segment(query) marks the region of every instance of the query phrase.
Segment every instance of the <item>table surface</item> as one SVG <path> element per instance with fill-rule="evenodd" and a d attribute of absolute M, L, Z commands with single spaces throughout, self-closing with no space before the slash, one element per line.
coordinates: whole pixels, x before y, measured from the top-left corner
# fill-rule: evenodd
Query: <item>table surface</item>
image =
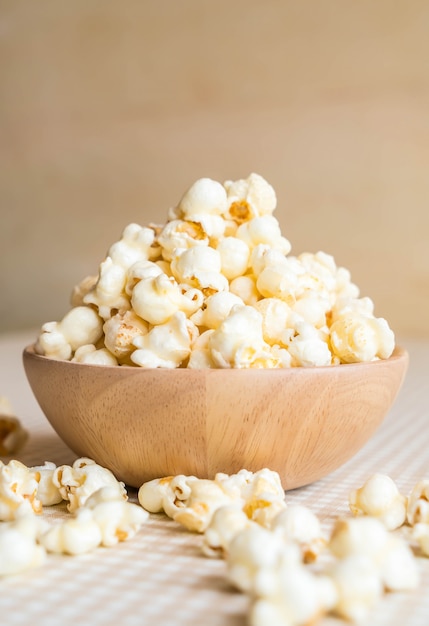
<path fill-rule="evenodd" d="M 159 626 L 245 626 L 247 622 L 248 599 L 229 585 L 225 575 L 225 562 L 204 557 L 200 550 L 201 536 L 190 533 L 163 515 L 153 515 L 134 538 L 113 548 L 100 548 L 89 554 L 77 557 L 50 555 L 42 568 L 0 580 L 0 620 L 7 626 L 89 624 L 93 626 L 120 623 L 124 626 L 155 624 Z M 371 441 L 351 460 L 331 475 L 309 486 L 287 492 L 285 501 L 307 505 L 318 515 L 327 533 L 337 515 L 349 515 L 347 494 L 376 472 L 386 473 L 395 480 L 401 492 L 406 495 L 418 480 L 429 477 L 429 340 L 405 339 L 399 343 L 410 352 L 410 365 L 405 382 L 391 411 Z M 30 435 L 26 445 L 16 457 L 27 465 L 40 465 L 46 460 L 59 464 L 71 464 L 76 456 L 59 438 L 45 419 L 33 396 L 25 377 L 21 357 L 23 347 L 34 340 L 35 333 L 31 331 L 0 336 L 0 394 L 7 397 Z M 386 594 L 370 615 L 366 626 L 427 626 L 429 622 L 429 559 L 418 558 L 422 576 L 419 588 L 410 592 Z M 64 505 L 49 508 L 44 514 L 51 517 L 65 516 Z M 342 620 L 324 617 L 319 626 L 342 625 Z M 132 501 L 137 495 L 132 489 L 128 491 Z"/>

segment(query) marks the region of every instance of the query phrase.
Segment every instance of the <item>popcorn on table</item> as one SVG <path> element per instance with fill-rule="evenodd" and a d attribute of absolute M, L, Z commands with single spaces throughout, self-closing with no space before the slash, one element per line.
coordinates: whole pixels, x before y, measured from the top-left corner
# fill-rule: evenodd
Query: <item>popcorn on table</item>
<path fill-rule="evenodd" d="M 9 400 L 6 396 L 0 396 L 0 455 L 9 456 L 19 451 L 24 445 L 28 438 L 28 432 L 22 425 L 19 419 L 14 413 L 12 406 Z"/>
<path fill-rule="evenodd" d="M 277 203 L 275 189 L 261 176 L 253 172 L 248 178 L 222 183 L 205 177 L 195 181 L 174 207 L 168 210 L 164 224 L 143 226 L 133 223 L 126 225 L 120 239 L 111 245 L 96 274 L 84 278 L 72 291 L 70 311 L 61 320 L 44 323 L 35 343 L 36 352 L 49 358 L 99 365 L 156 368 L 279 368 L 333 365 L 389 358 L 396 342 L 386 319 L 375 317 L 373 302 L 368 298 L 361 298 L 348 270 L 337 266 L 332 256 L 324 252 L 291 254 L 291 244 L 283 234 L 274 213 Z"/>

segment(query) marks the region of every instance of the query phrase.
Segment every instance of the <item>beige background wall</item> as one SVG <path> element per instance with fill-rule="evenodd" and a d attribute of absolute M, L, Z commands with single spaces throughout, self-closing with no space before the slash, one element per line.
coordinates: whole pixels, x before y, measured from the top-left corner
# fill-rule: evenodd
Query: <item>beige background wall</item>
<path fill-rule="evenodd" d="M 429 2 L 378 0 L 180 0 L 0 0 L 0 168 L 1 214 L 0 331 L 38 326 L 45 321 L 59 318 L 67 311 L 70 288 L 87 274 L 95 272 L 109 245 L 118 238 L 128 222 L 165 221 L 167 211 L 194 180 L 204 175 L 220 180 L 244 177 L 254 170 L 267 178 L 277 190 L 279 205 L 276 215 L 295 252 L 323 250 L 333 254 L 338 264 L 349 268 L 363 295 L 373 297 L 378 315 L 387 317 L 398 334 L 429 335 Z"/>

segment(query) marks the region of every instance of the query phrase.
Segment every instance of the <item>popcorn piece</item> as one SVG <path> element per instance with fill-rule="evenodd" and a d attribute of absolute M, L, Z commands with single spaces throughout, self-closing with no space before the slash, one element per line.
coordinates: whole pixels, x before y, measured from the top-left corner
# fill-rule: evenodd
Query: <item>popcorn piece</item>
<path fill-rule="evenodd" d="M 111 354 L 107 348 L 103 348 L 97 349 L 95 345 L 90 344 L 88 345 L 80 346 L 76 351 L 71 361 L 79 363 L 85 363 L 93 365 L 112 366 L 118 365 L 117 359 Z"/>
<path fill-rule="evenodd" d="M 74 286 L 71 294 L 70 301 L 73 308 L 79 306 L 84 306 L 84 297 L 94 288 L 96 284 L 98 279 L 98 275 L 90 275 L 85 277 L 81 282 Z"/>
<path fill-rule="evenodd" d="M 37 472 L 32 471 L 22 463 L 17 460 L 12 460 L 7 464 L 0 462 L 0 521 L 11 521 L 26 513 L 40 513 L 42 509 L 42 505 L 37 496 L 38 484 L 39 477 Z"/>
<path fill-rule="evenodd" d="M 213 481 L 206 479 L 199 479 L 191 482 L 189 496 L 184 503 L 184 507 L 178 507 L 172 518 L 183 525 L 189 530 L 201 533 L 205 531 L 215 511 L 220 507 L 230 503 L 230 499 L 226 493 Z"/>
<path fill-rule="evenodd" d="M 345 619 L 357 622 L 362 621 L 367 617 L 370 611 L 381 598 L 383 593 L 383 586 L 379 572 L 377 567 L 368 556 L 356 554 L 353 554 L 337 562 L 330 571 L 330 575 L 337 588 L 338 600 L 334 608 L 334 612 Z"/>
<path fill-rule="evenodd" d="M 129 310 L 122 313 L 118 313 L 105 322 L 103 328 L 105 345 L 109 352 L 115 356 L 119 362 L 125 361 L 135 349 L 133 342 L 136 337 L 147 335 L 148 329 L 148 324 L 141 319 L 134 311 Z"/>
<path fill-rule="evenodd" d="M 177 249 L 187 249 L 196 246 L 209 246 L 209 236 L 205 231 L 202 224 L 198 222 L 189 221 L 178 219 L 173 219 L 164 226 L 158 237 L 158 242 L 161 246 L 163 259 L 167 261 L 171 261 Z"/>
<path fill-rule="evenodd" d="M 255 582 L 255 592 L 256 598 L 251 611 L 251 624 L 257 626 L 264 626 L 268 624 L 282 624 L 300 625 L 316 623 L 321 616 L 336 605 L 338 598 L 338 593 L 334 583 L 329 577 L 315 574 L 299 562 L 290 562 L 290 558 L 286 558 L 283 557 L 278 565 L 261 571 Z M 290 550 L 293 544 L 287 544 L 286 549 Z"/>
<path fill-rule="evenodd" d="M 60 322 L 49 322 L 43 325 L 41 334 L 39 336 L 35 346 L 35 351 L 50 358 L 69 360 L 74 352 L 82 345 L 91 344 L 96 344 L 102 335 L 102 321 L 96 311 L 90 307 L 86 306 L 80 306 L 72 309 L 66 314 Z"/>
<path fill-rule="evenodd" d="M 195 312 L 190 319 L 199 326 L 205 327 L 209 329 L 216 329 L 228 316 L 235 305 L 240 306 L 244 306 L 243 300 L 229 291 L 221 291 L 206 298 L 202 308 Z"/>
<path fill-rule="evenodd" d="M 228 205 L 227 198 L 227 194 L 224 187 L 219 183 L 209 178 L 201 178 L 195 182 L 185 193 L 178 204 L 178 209 L 175 213 L 185 219 L 203 214 L 216 215 L 220 215 L 226 211 Z"/>
<path fill-rule="evenodd" d="M 290 242 L 283 236 L 282 236 L 278 220 L 273 215 L 265 215 L 260 217 L 256 217 L 240 225 L 237 230 L 236 237 L 243 240 L 248 245 L 250 250 L 259 244 L 266 244 L 285 255 L 289 253 L 291 249 Z"/>
<path fill-rule="evenodd" d="M 334 354 L 340 358 L 341 362 L 346 363 L 361 362 L 372 361 L 379 358 L 386 359 L 392 354 L 394 347 L 394 335 L 385 319 L 381 318 L 373 318 L 357 313 L 351 313 L 337 319 L 330 328 L 330 341 Z"/>
<path fill-rule="evenodd" d="M 271 346 L 280 343 L 287 325 L 291 310 L 288 304 L 279 298 L 270 297 L 261 299 L 254 305 L 256 310 L 262 315 L 262 328 L 264 340 Z"/>
<path fill-rule="evenodd" d="M 105 320 L 111 317 L 113 311 L 115 312 L 129 309 L 130 305 L 129 298 L 125 292 L 126 274 L 126 269 L 121 265 L 114 262 L 112 258 L 108 256 L 100 265 L 98 280 L 92 289 L 84 296 L 83 300 L 86 305 L 95 305 L 101 318 Z M 95 343 L 95 341 L 87 341 L 84 343 Z"/>
<path fill-rule="evenodd" d="M 101 534 L 101 545 L 108 547 L 116 545 L 119 542 L 127 540 L 135 536 L 142 524 L 146 522 L 149 517 L 149 513 L 139 506 L 124 500 L 119 494 L 117 488 L 107 487 L 103 487 L 92 494 L 86 501 L 84 506 L 92 511 L 93 518 L 100 528 Z"/>
<path fill-rule="evenodd" d="M 154 326 L 145 336 L 137 336 L 133 342 L 137 349 L 131 355 L 131 360 L 136 364 L 142 367 L 149 368 L 156 368 L 160 367 L 173 369 L 179 367 L 183 362 L 191 353 L 191 344 L 194 337 L 198 332 L 195 326 L 186 317 L 182 311 L 176 311 L 167 322 Z"/>
<path fill-rule="evenodd" d="M 420 549 L 424 556 L 429 557 L 429 523 L 418 522 L 413 526 L 411 536 L 415 540 L 416 540 Z"/>
<path fill-rule="evenodd" d="M 286 508 L 275 517 L 271 527 L 274 532 L 281 535 L 285 540 L 291 540 L 296 542 L 300 545 L 303 555 L 304 561 L 308 563 L 314 561 L 327 544 L 327 540 L 323 535 L 319 520 L 315 514 L 307 507 L 297 504 L 289 504 Z"/>
<path fill-rule="evenodd" d="M 271 215 L 274 211 L 277 204 L 277 200 L 275 192 L 272 186 L 260 175 L 253 173 L 246 179 L 242 179 L 235 181 L 225 181 L 224 186 L 227 193 L 229 206 L 227 211 L 224 215 L 240 224 L 249 220 L 256 216 Z"/>
<path fill-rule="evenodd" d="M 265 468 L 253 474 L 251 479 L 241 492 L 245 502 L 243 508 L 248 518 L 265 527 L 270 528 L 272 521 L 280 512 L 286 508 L 285 493 L 278 473 Z"/>
<path fill-rule="evenodd" d="M 246 242 L 236 237 L 228 236 L 222 238 L 217 245 L 216 248 L 220 256 L 222 273 L 229 281 L 244 274 L 247 270 L 250 254 L 249 246 Z"/>
<path fill-rule="evenodd" d="M 152 480 L 145 483 L 139 488 L 138 495 L 138 499 L 141 506 L 149 512 L 154 513 L 165 512 L 169 517 L 173 517 L 179 506 L 186 506 L 186 500 L 189 498 L 191 491 L 190 483 L 199 479 L 193 476 L 177 475 Z"/>
<path fill-rule="evenodd" d="M 429 480 L 426 479 L 418 482 L 414 487 L 409 495 L 407 507 L 407 521 L 412 526 L 418 523 L 429 523 Z"/>
<path fill-rule="evenodd" d="M 206 296 L 216 292 L 228 290 L 228 281 L 225 276 L 221 273 L 221 258 L 219 253 L 216 249 L 206 246 L 197 246 L 183 250 L 176 250 L 176 253 L 171 262 L 171 271 L 179 283 L 186 283 L 201 290 Z"/>
<path fill-rule="evenodd" d="M 388 476 L 381 474 L 375 474 L 368 479 L 361 488 L 351 492 L 349 496 L 349 503 L 351 512 L 355 515 L 364 514 L 378 518 L 382 521 L 388 530 L 393 530 L 401 526 L 406 520 L 407 501 L 406 497 L 400 494 L 393 480 Z"/>
<path fill-rule="evenodd" d="M 75 460 L 72 466 L 64 465 L 57 467 L 53 475 L 53 483 L 58 488 L 63 499 L 68 501 L 67 508 L 70 512 L 74 512 L 78 508 L 83 506 L 90 495 L 99 489 L 105 486 L 109 486 L 116 489 L 120 498 L 127 500 L 127 495 L 124 483 L 117 481 L 115 477 L 111 471 L 99 465 L 90 459 L 83 457 Z"/>
<path fill-rule="evenodd" d="M 264 341 L 262 333 L 262 317 L 254 308 L 247 306 L 234 306 L 227 318 L 223 321 L 209 338 L 209 347 L 212 358 L 217 367 L 228 368 L 267 367 L 273 359 L 268 344 Z"/>
<path fill-rule="evenodd" d="M 348 520 L 338 520 L 334 528 L 329 545 L 332 552 L 338 557 L 343 558 L 356 555 L 365 556 L 372 561 L 377 568 L 381 580 L 386 589 L 394 591 L 411 589 L 417 586 L 419 579 L 419 574 L 416 561 L 409 546 L 401 538 L 391 534 L 379 519 L 368 517 L 359 517 Z"/>
<path fill-rule="evenodd" d="M 147 322 L 154 325 L 160 325 L 168 322 L 177 311 L 181 310 L 185 311 L 189 314 L 195 311 L 198 307 L 199 302 L 194 302 L 190 299 L 184 296 L 180 287 L 173 277 L 168 277 L 165 273 L 161 273 L 156 276 L 142 280 L 136 284 L 132 292 L 131 300 L 134 311 L 141 318 Z"/>
<path fill-rule="evenodd" d="M 226 559 L 228 570 L 228 577 L 232 584 L 242 591 L 249 593 L 255 592 L 256 582 L 262 570 L 270 570 L 277 567 L 285 550 L 285 545 L 282 538 L 261 526 L 255 524 L 241 530 L 230 542 Z M 291 559 L 294 563 L 298 563 L 301 557 L 299 547 L 294 545 L 290 547 L 292 554 Z"/>
<path fill-rule="evenodd" d="M 282 343 L 286 345 L 291 356 L 291 365 L 296 367 L 325 366 L 331 365 L 332 361 L 332 355 L 327 342 L 327 336 L 320 330 L 295 316 L 290 316 L 290 322 L 293 318 L 293 328 L 286 330 L 282 336 Z"/>
<path fill-rule="evenodd" d="M 113 264 L 121 266 L 125 269 L 127 269 L 136 262 L 140 260 L 146 260 L 157 256 L 160 253 L 154 245 L 155 241 L 155 232 L 153 228 L 147 227 L 143 227 L 134 223 L 127 225 L 122 234 L 121 240 L 115 243 L 109 248 L 107 256 L 112 259 Z"/>
<path fill-rule="evenodd" d="M 230 543 L 237 533 L 255 523 L 251 521 L 243 510 L 240 503 L 235 503 L 222 506 L 215 510 L 207 527 L 204 533 L 202 548 L 203 553 L 207 556 L 224 558 L 228 551 Z"/>
<path fill-rule="evenodd" d="M 9 456 L 19 451 L 24 445 L 28 438 L 28 432 L 22 425 L 19 419 L 13 413 L 12 407 L 8 399 L 4 396 L 0 396 L 0 456 Z"/>
<path fill-rule="evenodd" d="M 256 278 L 251 275 L 244 275 L 232 279 L 229 285 L 229 291 L 239 297 L 246 305 L 253 306 L 261 299 L 261 295 L 256 286 Z"/>
<path fill-rule="evenodd" d="M 94 519 L 92 511 L 84 507 L 76 510 L 74 516 L 50 527 L 39 539 L 40 543 L 48 552 L 60 554 L 79 555 L 87 553 L 97 548 L 102 543 L 102 533 L 100 527 Z"/>
<path fill-rule="evenodd" d="M 51 462 L 45 462 L 44 465 L 31 467 L 29 472 L 34 472 L 39 479 L 37 489 L 37 498 L 43 506 L 51 506 L 62 502 L 63 498 L 57 485 L 55 485 L 53 479 L 56 468 L 55 464 Z"/>
<path fill-rule="evenodd" d="M 28 570 L 42 566 L 45 562 L 46 558 L 46 551 L 42 546 L 38 545 L 37 541 L 41 533 L 45 530 L 46 526 L 42 520 L 30 515 L 10 522 L 2 522 L 0 525 L 0 576 L 16 575 Z"/>
<path fill-rule="evenodd" d="M 192 343 L 192 349 L 188 360 L 187 367 L 191 369 L 196 369 L 215 368 L 216 366 L 211 356 L 211 353 L 209 347 L 209 340 L 211 335 L 214 331 L 212 328 L 200 334 Z"/>

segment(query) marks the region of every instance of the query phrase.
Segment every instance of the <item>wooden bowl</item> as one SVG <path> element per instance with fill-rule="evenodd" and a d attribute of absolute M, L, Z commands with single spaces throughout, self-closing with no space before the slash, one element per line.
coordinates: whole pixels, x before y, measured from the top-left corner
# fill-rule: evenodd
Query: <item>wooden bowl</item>
<path fill-rule="evenodd" d="M 67 445 L 79 456 L 87 456 L 113 471 L 117 478 L 130 486 L 138 487 L 145 481 L 162 476 L 182 474 L 213 478 L 216 472 L 234 473 L 244 468 L 253 471 L 266 467 L 279 473 L 285 490 L 308 484 L 330 473 L 351 458 L 370 438 L 379 426 L 393 403 L 405 376 L 408 364 L 408 353 L 398 347 L 391 358 L 374 362 L 310 368 L 228 370 L 152 369 L 100 366 L 53 360 L 35 354 L 32 346 L 23 352 L 25 372 L 36 399 L 52 426 Z"/>

